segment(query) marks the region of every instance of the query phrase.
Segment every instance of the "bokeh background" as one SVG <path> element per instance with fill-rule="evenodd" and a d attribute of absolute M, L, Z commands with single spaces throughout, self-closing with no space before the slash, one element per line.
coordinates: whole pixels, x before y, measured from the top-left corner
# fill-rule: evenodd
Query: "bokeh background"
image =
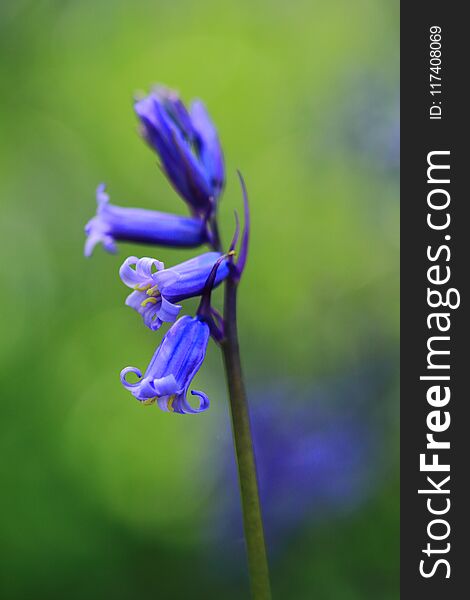
<path fill-rule="evenodd" d="M 126 365 L 145 366 L 159 341 L 123 303 L 126 292 L 116 273 L 126 255 L 152 255 L 173 265 L 192 253 L 121 245 L 119 256 L 108 255 L 99 247 L 89 261 L 83 258 L 84 225 L 95 212 L 95 185 L 106 181 L 113 203 L 185 214 L 185 208 L 157 169 L 155 157 L 137 136 L 131 96 L 159 81 L 179 89 L 184 99 L 203 97 L 220 131 L 229 176 L 220 211 L 226 240 L 232 234 L 234 210 L 241 202 L 235 169 L 243 170 L 251 197 L 253 231 L 250 259 L 240 292 L 240 323 L 243 360 L 249 387 L 275 598 L 351 600 L 398 598 L 398 427 L 397 416 L 398 302 L 398 2 L 394 0 L 225 0 L 107 0 L 2 0 L 0 7 L 0 140 L 1 264 L 0 543 L 0 594 L 1 598 L 240 599 L 248 594 L 227 400 L 220 355 L 213 345 L 195 382 L 213 401 L 205 415 L 180 417 L 139 405 L 120 385 L 118 373 Z"/>

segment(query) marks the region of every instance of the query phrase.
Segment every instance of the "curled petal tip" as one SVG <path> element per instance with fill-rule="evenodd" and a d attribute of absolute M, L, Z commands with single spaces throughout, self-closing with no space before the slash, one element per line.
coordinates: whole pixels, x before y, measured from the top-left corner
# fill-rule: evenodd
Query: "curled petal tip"
<path fill-rule="evenodd" d="M 191 412 L 198 413 L 203 412 L 209 408 L 210 406 L 210 401 L 207 395 L 204 393 L 200 391 L 192 390 L 191 393 L 194 397 L 195 396 L 199 397 L 200 401 L 200 403 L 199 407 L 195 409 L 193 408 Z"/>
<path fill-rule="evenodd" d="M 134 367 L 126 367 L 121 371 L 120 376 L 120 380 L 123 386 L 129 389 L 140 385 L 140 381 L 142 377 L 142 373 L 138 368 Z M 126 378 L 129 373 L 133 373 L 138 377 L 139 381 L 132 383 L 128 382 Z"/>
<path fill-rule="evenodd" d="M 150 287 L 153 282 L 153 277 L 156 272 L 164 269 L 164 263 L 155 259 L 147 257 L 140 258 L 133 256 L 129 256 L 122 264 L 119 270 L 119 275 L 124 284 L 135 289 L 136 286 L 148 285 Z"/>
<path fill-rule="evenodd" d="M 134 256 L 130 256 L 124 260 L 119 270 L 119 275 L 124 284 L 129 287 L 133 287 L 139 283 L 140 283 L 140 279 L 137 274 L 135 268 L 131 268 L 136 265 L 139 259 Z"/>

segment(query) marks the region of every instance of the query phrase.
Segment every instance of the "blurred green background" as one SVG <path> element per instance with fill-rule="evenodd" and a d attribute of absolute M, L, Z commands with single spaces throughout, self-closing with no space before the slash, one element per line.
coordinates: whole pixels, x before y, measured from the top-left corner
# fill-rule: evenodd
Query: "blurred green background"
<path fill-rule="evenodd" d="M 145 367 L 159 339 L 123 303 L 126 292 L 116 273 L 126 255 L 153 255 L 171 265 L 193 254 L 186 252 L 121 245 L 118 258 L 97 248 L 91 260 L 83 259 L 84 225 L 95 212 L 94 187 L 105 181 L 113 203 L 185 214 L 185 209 L 157 168 L 155 157 L 137 136 L 131 96 L 158 81 L 179 89 L 185 100 L 202 96 L 219 129 L 229 175 L 220 213 L 226 240 L 233 230 L 233 209 L 241 206 L 235 168 L 243 171 L 251 198 L 253 229 L 249 263 L 240 292 L 240 324 L 243 359 L 250 389 L 260 389 L 281 378 L 306 387 L 363 370 L 376 360 L 386 365 L 387 377 L 363 402 L 364 418 L 376 415 L 370 427 L 376 430 L 378 464 L 363 500 L 348 511 L 313 519 L 309 517 L 270 551 L 275 598 L 360 600 L 398 598 L 398 425 L 397 421 L 398 293 L 398 2 L 394 0 L 262 1 L 162 0 L 2 0 L 0 7 L 0 228 L 2 241 L 0 459 L 0 597 L 5 598 L 197 598 L 247 598 L 242 545 L 238 547 L 239 568 L 228 568 L 222 552 L 214 551 L 214 511 L 219 508 L 220 446 L 230 431 L 221 359 L 214 345 L 194 384 L 211 396 L 211 409 L 202 416 L 181 418 L 139 405 L 120 385 L 118 373 L 126 365 Z M 285 397 L 286 415 L 295 398 Z"/>

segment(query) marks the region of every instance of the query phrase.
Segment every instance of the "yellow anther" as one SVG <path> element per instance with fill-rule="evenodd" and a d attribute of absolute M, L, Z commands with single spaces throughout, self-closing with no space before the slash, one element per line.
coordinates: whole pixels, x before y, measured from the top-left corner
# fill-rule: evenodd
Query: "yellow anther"
<path fill-rule="evenodd" d="M 137 291 L 143 291 L 141 292 L 148 290 L 151 286 L 151 284 L 146 284 L 148 285 L 140 286 L 138 283 L 133 289 Z"/>
<path fill-rule="evenodd" d="M 227 253 L 227 257 L 236 255 L 236 251 L 234 250 L 232 250 Z"/>
<path fill-rule="evenodd" d="M 167 404 L 168 411 L 170 412 L 174 412 L 173 403 L 175 399 L 175 397 L 173 394 L 170 398 L 170 399 Z"/>
<path fill-rule="evenodd" d="M 155 285 L 146 291 L 147 295 L 151 296 L 155 296 L 159 295 L 158 285 Z"/>
<path fill-rule="evenodd" d="M 147 303 L 157 304 L 157 299 L 154 297 L 149 297 L 145 299 L 141 304 L 142 307 L 145 307 Z"/>
<path fill-rule="evenodd" d="M 156 397 L 155 397 L 144 400 L 140 403 L 147 406 L 154 404 L 156 400 Z"/>

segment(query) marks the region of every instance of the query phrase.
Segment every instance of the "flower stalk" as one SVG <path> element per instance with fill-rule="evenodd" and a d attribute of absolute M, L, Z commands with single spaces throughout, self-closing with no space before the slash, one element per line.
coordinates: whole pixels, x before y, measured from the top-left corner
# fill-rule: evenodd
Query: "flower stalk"
<path fill-rule="evenodd" d="M 238 285 L 246 263 L 250 232 L 250 216 L 247 191 L 243 176 L 238 172 L 243 195 L 245 223 L 241 238 L 239 254 L 237 263 L 232 265 L 231 273 L 227 278 L 225 284 L 223 321 L 224 325 L 224 336 L 221 343 L 229 398 L 232 429 L 237 465 L 250 583 L 253 600 L 269 600 L 271 597 L 268 565 L 258 486 L 257 473 L 246 392 L 242 370 L 237 327 L 237 297 Z M 236 231 L 230 247 L 233 254 L 239 235 L 239 222 L 236 212 Z M 216 219 L 213 219 L 213 229 L 216 233 L 213 239 L 217 240 L 219 252 L 221 245 Z"/>
<path fill-rule="evenodd" d="M 221 345 L 224 361 L 230 404 L 233 437 L 237 462 L 246 546 L 250 581 L 253 600 L 267 600 L 271 599 L 268 566 L 260 504 L 256 468 L 246 393 L 242 372 L 237 329 L 237 291 L 238 283 L 232 275 L 227 280 L 225 286 L 224 316 L 225 328 L 225 337 Z"/>

